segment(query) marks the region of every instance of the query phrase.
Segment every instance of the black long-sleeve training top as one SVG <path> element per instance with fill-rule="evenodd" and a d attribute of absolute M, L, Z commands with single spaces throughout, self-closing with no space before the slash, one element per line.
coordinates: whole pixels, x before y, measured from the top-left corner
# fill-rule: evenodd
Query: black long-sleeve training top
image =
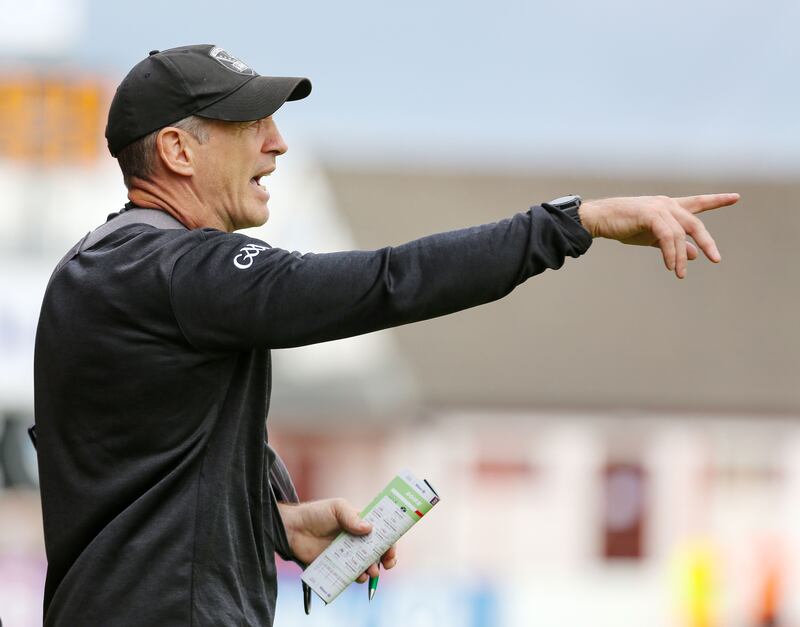
<path fill-rule="evenodd" d="M 48 568 L 44 601 L 45 625 L 183 626 L 272 625 L 276 595 L 274 551 L 284 531 L 267 485 L 266 418 L 270 399 L 270 348 L 293 347 L 356 335 L 439 316 L 499 299 L 528 278 L 587 251 L 592 237 L 572 218 L 549 206 L 535 208 L 498 222 L 425 237 L 394 248 L 324 254 L 291 253 L 246 236 L 209 229 L 165 230 L 142 224 L 124 226 L 75 254 L 56 271 L 44 296 L 35 349 L 35 411 L 38 434 L 40 478 Z"/>

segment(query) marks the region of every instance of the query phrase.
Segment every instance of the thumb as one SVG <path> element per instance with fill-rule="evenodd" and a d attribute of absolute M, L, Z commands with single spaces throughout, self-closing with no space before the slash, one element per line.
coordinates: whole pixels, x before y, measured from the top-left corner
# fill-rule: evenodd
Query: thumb
<path fill-rule="evenodd" d="M 344 500 L 337 500 L 334 505 L 334 510 L 336 518 L 341 528 L 345 531 L 354 535 L 364 535 L 368 533 L 372 530 L 372 525 L 368 522 L 361 519 L 357 511 Z"/>

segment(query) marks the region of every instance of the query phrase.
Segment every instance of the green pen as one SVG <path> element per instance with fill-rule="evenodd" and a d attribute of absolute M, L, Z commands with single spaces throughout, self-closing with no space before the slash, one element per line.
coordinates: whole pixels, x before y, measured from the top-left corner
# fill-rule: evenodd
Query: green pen
<path fill-rule="evenodd" d="M 376 592 L 379 579 L 379 576 L 369 577 L 369 586 L 368 591 L 369 601 L 371 602 Z M 377 563 L 378 569 L 380 569 L 380 562 Z"/>

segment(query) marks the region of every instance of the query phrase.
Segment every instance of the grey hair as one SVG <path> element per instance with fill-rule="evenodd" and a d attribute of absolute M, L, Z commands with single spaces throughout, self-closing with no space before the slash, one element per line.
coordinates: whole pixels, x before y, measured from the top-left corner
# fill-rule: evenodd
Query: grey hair
<path fill-rule="evenodd" d="M 158 129 L 126 146 L 118 153 L 117 158 L 126 188 L 130 189 L 134 178 L 147 180 L 154 173 L 156 154 L 156 138 L 161 129 Z M 202 144 L 208 140 L 210 123 L 207 119 L 197 116 L 191 115 L 167 126 L 173 127 L 186 131 Z"/>

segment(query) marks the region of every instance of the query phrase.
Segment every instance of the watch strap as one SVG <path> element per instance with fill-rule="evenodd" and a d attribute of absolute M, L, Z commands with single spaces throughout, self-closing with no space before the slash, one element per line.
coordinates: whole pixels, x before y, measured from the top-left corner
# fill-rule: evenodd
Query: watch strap
<path fill-rule="evenodd" d="M 572 218 L 580 225 L 582 226 L 582 224 L 579 213 L 579 209 L 582 203 L 581 197 L 577 195 L 568 195 L 550 201 L 544 204 L 550 207 L 558 209 Z"/>

